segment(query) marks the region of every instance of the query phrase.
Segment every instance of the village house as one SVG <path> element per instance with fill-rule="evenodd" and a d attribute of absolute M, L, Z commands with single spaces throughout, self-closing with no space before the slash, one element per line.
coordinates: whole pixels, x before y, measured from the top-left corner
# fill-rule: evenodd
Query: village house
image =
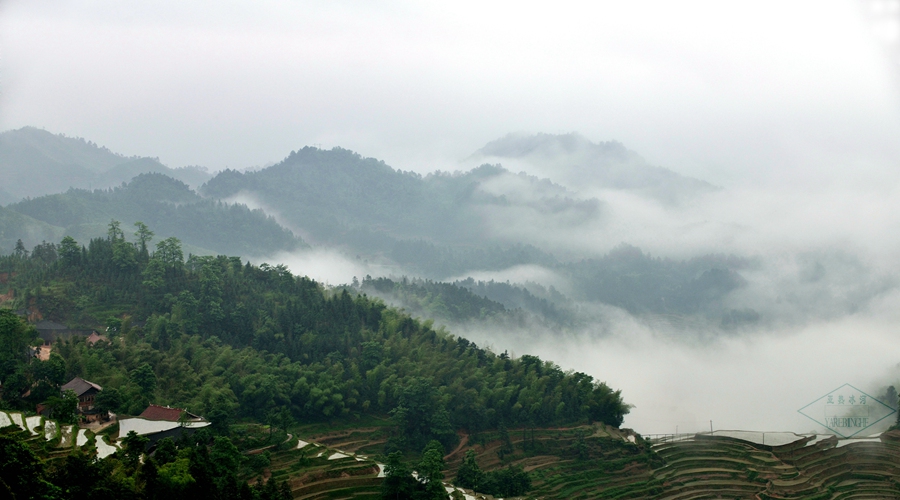
<path fill-rule="evenodd" d="M 86 330 L 70 329 L 66 325 L 51 321 L 43 320 L 34 325 L 39 337 L 43 340 L 43 345 L 35 349 L 35 356 L 42 361 L 48 360 L 52 351 L 52 347 L 53 343 L 60 340 L 65 340 L 74 337 L 86 337 L 86 343 L 91 346 L 95 345 L 99 341 L 108 341 L 107 337 L 99 334 L 93 330 Z"/>
<path fill-rule="evenodd" d="M 157 421 L 179 422 L 182 421 L 182 415 L 184 415 L 183 421 L 188 422 L 197 422 L 205 420 L 201 417 L 182 409 L 165 406 L 150 404 L 138 417 L 148 420 Z"/>
<path fill-rule="evenodd" d="M 78 404 L 77 411 L 90 421 L 99 419 L 100 413 L 95 407 L 95 398 L 98 393 L 102 391 L 102 387 L 92 382 L 83 379 L 79 377 L 75 377 L 60 388 L 61 392 L 69 390 L 73 391 L 78 398 Z"/>
<path fill-rule="evenodd" d="M 96 343 L 101 341 L 105 342 L 109 342 L 109 340 L 106 336 L 98 334 L 96 331 L 92 331 L 91 335 L 86 338 L 85 341 L 86 344 L 93 347 Z"/>
<path fill-rule="evenodd" d="M 95 331 L 88 329 L 71 329 L 67 326 L 63 324 L 46 320 L 42 320 L 35 324 L 35 329 L 40 337 L 46 345 L 50 345 L 58 340 L 64 340 L 73 337 L 86 337 Z"/>
<path fill-rule="evenodd" d="M 179 408 L 150 404 L 139 416 L 119 419 L 119 438 L 124 437 L 131 431 L 149 438 L 147 449 L 153 447 L 158 441 L 167 437 L 177 439 L 184 435 L 190 435 L 199 429 L 210 425 L 209 421 L 199 416 Z"/>

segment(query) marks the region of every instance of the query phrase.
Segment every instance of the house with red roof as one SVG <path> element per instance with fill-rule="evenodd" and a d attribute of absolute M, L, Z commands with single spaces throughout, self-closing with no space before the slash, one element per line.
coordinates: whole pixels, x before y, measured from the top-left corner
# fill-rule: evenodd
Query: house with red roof
<path fill-rule="evenodd" d="M 119 436 L 125 436 L 132 431 L 149 439 L 147 449 L 151 448 L 161 439 L 168 437 L 177 439 L 184 435 L 189 435 L 200 429 L 210 425 L 209 421 L 184 409 L 160 405 L 150 404 L 138 417 L 126 417 L 118 419 L 119 427 Z"/>
<path fill-rule="evenodd" d="M 182 415 L 184 415 L 184 421 L 189 422 L 202 421 L 202 418 L 183 409 L 169 407 L 151 404 L 137 417 L 148 420 L 155 421 L 160 421 L 177 422 L 182 421 Z"/>

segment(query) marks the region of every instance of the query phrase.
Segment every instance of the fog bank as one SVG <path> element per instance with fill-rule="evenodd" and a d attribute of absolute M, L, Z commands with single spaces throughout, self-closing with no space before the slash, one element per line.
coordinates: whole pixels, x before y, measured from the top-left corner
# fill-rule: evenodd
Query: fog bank
<path fill-rule="evenodd" d="M 894 294 L 880 302 L 877 309 L 863 315 L 853 315 L 829 322 L 815 322 L 792 328 L 756 331 L 751 335 L 687 336 L 659 324 L 651 325 L 623 314 L 614 319 L 610 329 L 611 335 L 597 336 L 590 332 L 568 335 L 527 335 L 513 331 L 472 331 L 461 332 L 480 345 L 490 345 L 497 353 L 508 349 L 516 355 L 531 354 L 552 361 L 564 368 L 585 372 L 621 391 L 625 400 L 635 406 L 623 424 L 645 434 L 706 431 L 712 419 L 714 429 L 738 429 L 764 431 L 823 432 L 822 427 L 798 413 L 799 409 L 847 382 L 878 398 L 888 385 L 897 384 L 900 379 L 897 325 L 900 295 Z"/>

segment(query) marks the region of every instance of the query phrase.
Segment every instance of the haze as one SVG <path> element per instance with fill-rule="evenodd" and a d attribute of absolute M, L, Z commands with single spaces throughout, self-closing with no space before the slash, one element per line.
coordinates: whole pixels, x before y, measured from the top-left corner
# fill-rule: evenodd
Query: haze
<path fill-rule="evenodd" d="M 455 2 L 447 7 L 410 2 L 253 2 L 165 1 L 141 6 L 108 1 L 48 3 L 7 0 L 0 4 L 0 43 L 3 48 L 0 129 L 32 125 L 87 138 L 126 154 L 158 156 L 167 166 L 247 167 L 281 159 L 288 151 L 312 144 L 347 147 L 384 160 L 395 167 L 423 172 L 450 165 L 484 143 L 511 131 L 552 132 L 578 131 L 595 140 L 619 140 L 657 164 L 722 185 L 768 178 L 791 181 L 834 180 L 851 160 L 855 169 L 874 175 L 897 151 L 897 109 L 890 69 L 858 3 L 849 1 L 741 2 L 563 2 L 558 4 Z"/>
<path fill-rule="evenodd" d="M 145 5 L 106 1 L 49 3 L 7 0 L 0 3 L 0 131 L 30 125 L 85 138 L 125 154 L 155 156 L 170 167 L 248 168 L 276 162 L 303 146 L 344 147 L 384 161 L 395 168 L 423 173 L 469 169 L 478 163 L 467 158 L 484 144 L 512 132 L 580 133 L 592 141 L 615 140 L 657 165 L 723 188 L 684 202 L 670 203 L 556 177 L 553 165 L 503 160 L 504 167 L 560 182 L 578 199 L 599 199 L 602 218 L 564 223 L 563 215 L 511 208 L 485 217 L 497 239 L 528 243 L 565 255 L 602 254 L 624 241 L 662 257 L 687 258 L 708 253 L 729 253 L 762 260 L 736 302 L 750 304 L 774 318 L 751 331 L 713 339 L 701 328 L 686 337 L 682 329 L 650 324 L 618 310 L 603 310 L 605 322 L 560 342 L 545 331 L 459 330 L 478 342 L 554 360 L 563 367 L 586 371 L 620 389 L 636 407 L 624 424 L 644 433 L 703 430 L 712 419 L 718 428 L 807 431 L 812 427 L 795 410 L 844 382 L 875 392 L 897 382 L 896 312 L 898 304 L 900 116 L 897 46 L 900 35 L 900 1 L 612 2 L 512 3 L 314 2 L 157 2 Z M 364 273 L 403 274 L 319 248 L 309 252 L 255 257 L 288 264 L 295 271 L 337 285 Z M 476 277 L 533 280 L 565 286 L 547 269 L 529 266 Z M 509 178 L 490 187 L 498 193 L 527 196 L 519 180 Z M 824 278 L 808 279 L 807 269 L 823 262 L 829 271 Z M 266 201 L 240 198 L 262 208 Z"/>

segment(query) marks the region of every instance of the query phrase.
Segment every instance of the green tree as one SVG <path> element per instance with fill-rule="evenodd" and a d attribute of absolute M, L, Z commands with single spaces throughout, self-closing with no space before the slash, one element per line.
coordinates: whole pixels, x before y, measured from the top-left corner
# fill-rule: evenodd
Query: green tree
<path fill-rule="evenodd" d="M 217 468 L 219 473 L 224 474 L 228 472 L 237 470 L 244 461 L 244 457 L 241 453 L 228 437 L 218 436 L 213 439 L 213 444 L 210 453 L 210 457 Z"/>
<path fill-rule="evenodd" d="M 33 362 L 29 365 L 31 376 L 31 394 L 29 398 L 32 401 L 42 401 L 53 396 L 59 395 L 60 386 L 65 382 L 66 374 L 65 360 L 56 352 L 52 352 L 48 360 L 41 362 Z"/>
<path fill-rule="evenodd" d="M 484 473 L 477 463 L 475 451 L 471 449 L 466 452 L 463 462 L 457 472 L 454 484 L 460 487 L 470 489 L 477 491 L 484 478 Z"/>
<path fill-rule="evenodd" d="M 173 461 L 177 458 L 178 452 L 175 442 L 172 438 L 167 437 L 158 442 L 154 454 L 154 459 L 159 466 Z"/>
<path fill-rule="evenodd" d="M 425 378 L 417 377 L 409 381 L 401 390 L 398 405 L 390 412 L 401 433 L 401 445 L 412 448 L 419 447 L 433 438 L 448 446 L 452 446 L 457 438 L 451 426 L 448 413 L 441 399 L 438 390 Z"/>
<path fill-rule="evenodd" d="M 157 384 L 157 378 L 152 368 L 148 363 L 145 363 L 140 366 L 131 372 L 131 380 L 143 391 L 144 395 L 151 397 L 156 388 Z"/>
<path fill-rule="evenodd" d="M 381 486 L 381 498 L 387 500 L 405 500 L 412 499 L 418 487 L 418 483 L 412 475 L 412 471 L 404 461 L 401 452 L 394 452 L 388 455 L 384 470 L 385 476 Z"/>
<path fill-rule="evenodd" d="M 107 236 L 108 241 L 113 242 L 124 239 L 124 233 L 121 228 L 121 224 L 119 221 L 112 219 L 108 225 L 108 229 Z"/>
<path fill-rule="evenodd" d="M 77 411 L 78 407 L 78 398 L 74 391 L 66 390 L 59 396 L 53 396 L 48 399 L 46 403 L 50 410 L 52 418 L 63 424 L 73 424 L 77 423 L 78 417 Z"/>
<path fill-rule="evenodd" d="M 33 261 L 37 261 L 45 266 L 53 263 L 57 260 L 58 256 L 56 247 L 53 243 L 49 243 L 43 240 L 42 243 L 37 245 L 33 248 L 31 257 Z"/>
<path fill-rule="evenodd" d="M 624 420 L 624 416 L 629 413 L 631 406 L 624 403 L 620 390 L 614 391 L 604 383 L 601 382 L 594 385 L 588 410 L 588 415 L 590 419 L 604 423 L 618 428 Z"/>
<path fill-rule="evenodd" d="M 139 221 L 134 224 L 137 228 L 135 235 L 137 239 L 139 255 L 145 260 L 149 258 L 148 245 L 155 234 L 142 222 Z"/>
<path fill-rule="evenodd" d="M 200 269 L 199 278 L 200 291 L 199 300 L 200 311 L 203 317 L 203 321 L 207 331 L 213 331 L 217 330 L 220 323 L 225 317 L 225 313 L 222 307 L 223 283 L 219 267 L 214 261 L 206 260 Z"/>
<path fill-rule="evenodd" d="M 120 331 L 122 324 L 122 320 L 115 316 L 108 316 L 105 322 L 107 327 L 107 332 L 114 334 Z"/>
<path fill-rule="evenodd" d="M 14 435 L 0 435 L 0 497 L 16 499 L 35 499 L 54 498 L 51 494 L 53 487 L 45 480 L 45 470 L 43 464 L 37 456 Z"/>
<path fill-rule="evenodd" d="M 162 289 L 165 285 L 165 276 L 166 270 L 164 262 L 160 259 L 155 257 L 149 260 L 142 273 L 143 280 L 142 284 L 154 291 Z"/>
<path fill-rule="evenodd" d="M 0 309 L 0 382 L 7 383 L 7 378 L 23 368 L 30 360 L 30 349 L 37 337 L 36 331 L 23 319 L 10 310 L 6 309 Z"/>
<path fill-rule="evenodd" d="M 482 492 L 499 497 L 512 497 L 523 496 L 531 489 L 532 485 L 530 475 L 520 466 L 515 466 L 511 465 L 506 468 L 488 473 L 483 481 Z"/>
<path fill-rule="evenodd" d="M 193 485 L 196 481 L 191 472 L 191 461 L 187 458 L 178 458 L 173 461 L 161 466 L 157 469 L 159 489 L 159 495 L 163 498 L 182 498 L 189 487 Z"/>
<path fill-rule="evenodd" d="M 448 495 L 442 481 L 444 477 L 443 473 L 444 463 L 443 457 L 444 453 L 444 449 L 440 442 L 433 440 L 428 443 L 423 451 L 422 456 L 417 469 L 419 480 L 423 485 L 424 493 L 419 497 L 429 500 L 435 500 L 446 499 Z"/>
<path fill-rule="evenodd" d="M 118 239 L 113 241 L 113 248 L 112 261 L 119 269 L 124 271 L 129 270 L 134 270 L 137 266 L 137 253 L 135 247 L 123 239 Z"/>
<path fill-rule="evenodd" d="M 157 243 L 157 249 L 153 257 L 158 257 L 167 269 L 179 269 L 184 264 L 184 259 L 180 239 L 173 237 L 169 237 Z"/>
<path fill-rule="evenodd" d="M 230 431 L 230 427 L 237 404 L 225 394 L 220 392 L 214 395 L 206 406 L 206 417 L 211 422 L 210 426 L 215 433 L 221 435 L 228 435 Z"/>
<path fill-rule="evenodd" d="M 110 388 L 108 387 L 96 395 L 95 400 L 95 406 L 98 410 L 107 415 L 111 412 L 118 412 L 123 404 L 123 399 L 121 393 L 115 388 Z"/>
<path fill-rule="evenodd" d="M 75 239 L 70 236 L 65 236 L 60 243 L 58 253 L 64 265 L 69 267 L 74 266 L 80 262 L 81 253 L 81 249 Z"/>
<path fill-rule="evenodd" d="M 362 343 L 362 357 L 361 368 L 364 370 L 369 370 L 380 364 L 383 358 L 383 347 L 381 343 L 372 341 Z"/>
<path fill-rule="evenodd" d="M 23 241 L 20 239 L 18 239 L 15 245 L 14 251 L 13 255 L 18 259 L 26 259 L 28 256 L 28 252 L 25 248 Z"/>
<path fill-rule="evenodd" d="M 149 442 L 149 438 L 138 434 L 132 430 L 125 437 L 121 439 L 122 447 L 118 453 L 121 454 L 123 462 L 133 471 L 137 468 Z"/>

